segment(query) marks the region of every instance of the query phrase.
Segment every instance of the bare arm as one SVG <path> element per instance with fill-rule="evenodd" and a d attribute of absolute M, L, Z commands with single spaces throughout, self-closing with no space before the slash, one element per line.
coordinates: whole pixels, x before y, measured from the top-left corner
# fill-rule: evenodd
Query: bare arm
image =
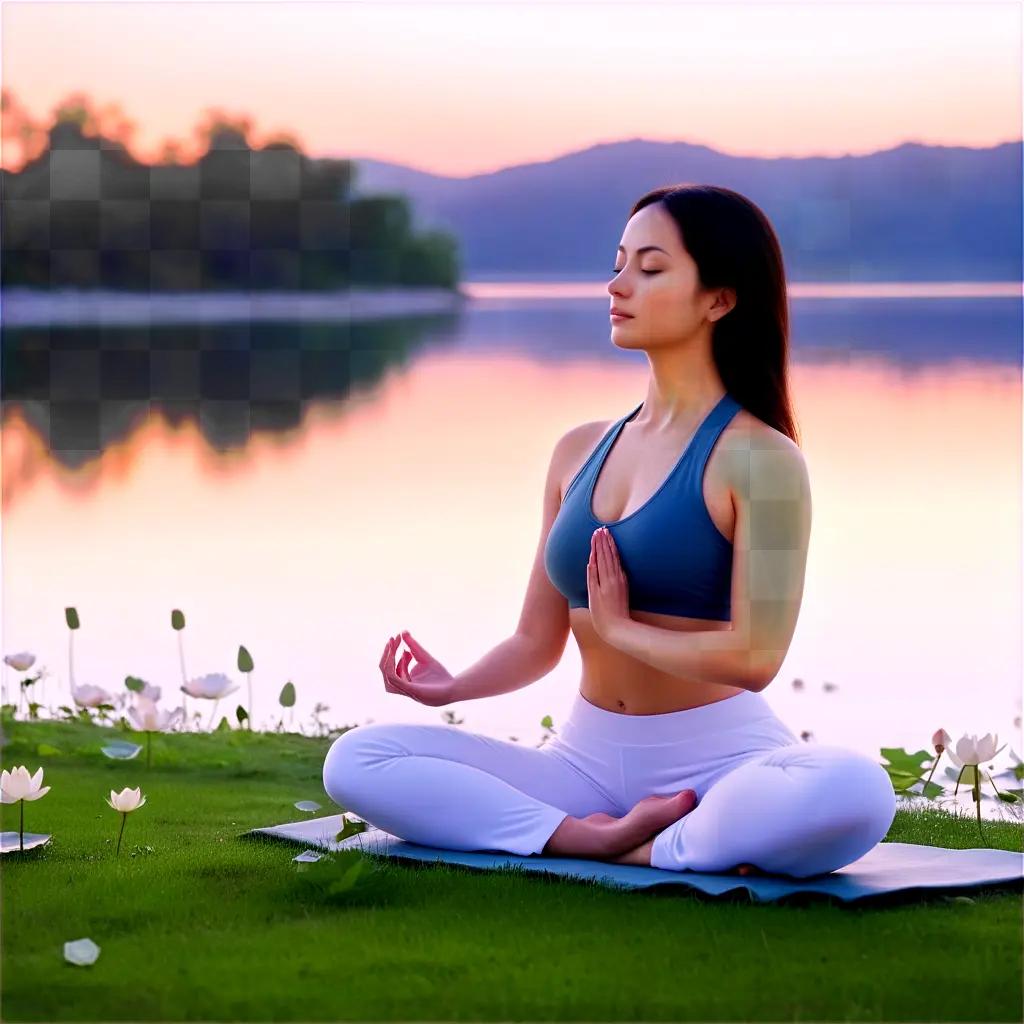
<path fill-rule="evenodd" d="M 785 437 L 733 452 L 730 476 L 736 512 L 732 589 L 732 630 L 685 632 L 669 630 L 627 619 L 608 641 L 630 655 L 668 673 L 712 683 L 741 686 L 754 691 L 763 690 L 779 672 L 795 630 L 803 592 L 811 522 L 811 496 L 805 462 L 799 448 Z"/>
<path fill-rule="evenodd" d="M 495 647 L 470 667 L 455 676 L 453 682 L 452 702 L 479 698 L 508 693 L 531 684 L 546 675 L 553 668 L 548 659 L 542 657 L 527 635 L 513 634 Z"/>
<path fill-rule="evenodd" d="M 590 424 L 567 432 L 556 445 L 550 460 L 544 488 L 543 509 L 540 536 L 519 622 L 514 633 L 473 665 L 453 678 L 453 702 L 507 693 L 531 684 L 549 673 L 559 663 L 569 635 L 568 601 L 550 582 L 544 564 L 544 551 L 548 535 L 560 508 L 562 469 L 568 459 L 573 459 L 581 437 L 586 439 Z"/>

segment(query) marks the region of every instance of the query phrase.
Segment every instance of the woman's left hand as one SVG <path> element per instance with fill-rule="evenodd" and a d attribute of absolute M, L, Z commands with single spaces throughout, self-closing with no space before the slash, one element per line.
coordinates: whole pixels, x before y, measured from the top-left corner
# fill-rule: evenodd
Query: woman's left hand
<path fill-rule="evenodd" d="M 629 620 L 628 582 L 620 561 L 614 540 L 604 526 L 592 533 L 590 557 L 587 568 L 588 602 L 594 629 L 601 638 L 610 643 L 614 632 Z"/>

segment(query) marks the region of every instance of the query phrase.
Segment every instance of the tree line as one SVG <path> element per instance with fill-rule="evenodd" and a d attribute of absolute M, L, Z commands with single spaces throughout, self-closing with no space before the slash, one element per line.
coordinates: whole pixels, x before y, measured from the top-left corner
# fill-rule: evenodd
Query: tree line
<path fill-rule="evenodd" d="M 18 170 L 0 169 L 3 223 L 1 280 L 2 286 L 101 288 L 140 291 L 290 290 L 317 291 L 363 286 L 457 287 L 459 270 L 456 238 L 439 230 L 415 231 L 408 198 L 400 194 L 354 196 L 356 167 L 351 160 L 307 157 L 290 138 L 279 138 L 255 149 L 247 139 L 247 122 L 214 121 L 206 131 L 206 150 L 191 162 L 183 162 L 170 150 L 159 163 L 137 161 L 122 140 L 96 130 L 83 106 L 65 107 L 48 130 L 46 141 Z"/>

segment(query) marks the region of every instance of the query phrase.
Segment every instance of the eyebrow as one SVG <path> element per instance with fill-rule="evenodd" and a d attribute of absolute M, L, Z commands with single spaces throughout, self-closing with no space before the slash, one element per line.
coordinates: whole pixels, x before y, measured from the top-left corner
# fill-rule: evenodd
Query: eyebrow
<path fill-rule="evenodd" d="M 666 255 L 670 255 L 667 252 L 659 247 L 651 245 L 638 248 L 636 251 L 637 255 L 641 254 L 648 251 L 658 251 L 663 253 Z M 622 245 L 618 245 L 617 251 L 622 252 L 626 251 Z"/>

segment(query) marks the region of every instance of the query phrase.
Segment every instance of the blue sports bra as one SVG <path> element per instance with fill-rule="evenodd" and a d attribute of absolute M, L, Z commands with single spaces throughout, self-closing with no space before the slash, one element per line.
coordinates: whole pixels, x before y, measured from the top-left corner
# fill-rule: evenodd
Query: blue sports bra
<path fill-rule="evenodd" d="M 548 536 L 544 553 L 545 569 L 553 585 L 567 598 L 570 608 L 589 607 L 586 573 L 593 532 L 601 525 L 609 527 L 628 583 L 630 608 L 664 614 L 727 621 L 731 618 L 731 585 L 733 544 L 719 532 L 707 511 L 702 492 L 704 469 L 709 455 L 720 434 L 742 406 L 727 392 L 707 415 L 666 479 L 646 502 L 629 515 L 612 523 L 599 520 L 592 514 L 592 500 L 597 477 L 624 424 L 636 415 L 643 403 L 612 426 L 571 481 Z"/>

